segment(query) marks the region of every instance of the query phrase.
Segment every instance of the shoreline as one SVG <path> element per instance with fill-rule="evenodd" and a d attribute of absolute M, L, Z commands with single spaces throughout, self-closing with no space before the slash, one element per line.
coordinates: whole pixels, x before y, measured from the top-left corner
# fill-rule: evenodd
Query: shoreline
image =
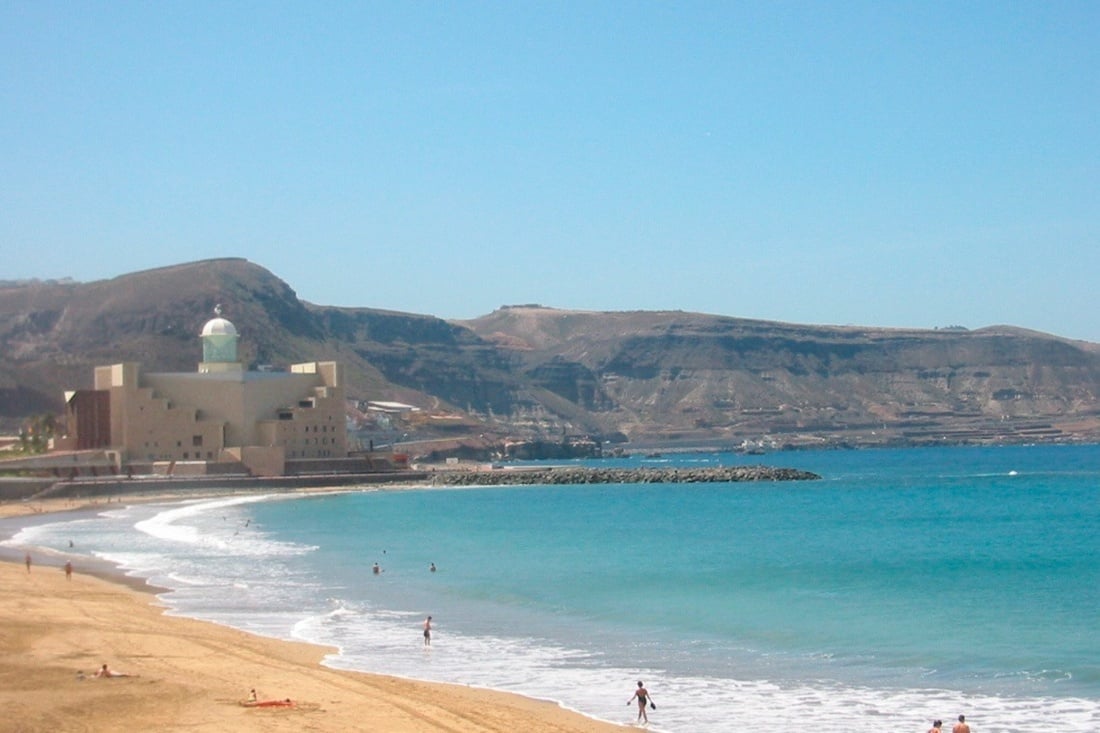
<path fill-rule="evenodd" d="M 613 733 L 626 727 L 586 716 L 558 703 L 501 691 L 331 668 L 322 663 L 332 649 L 306 642 L 276 639 L 193 618 L 169 615 L 156 597 L 158 589 L 112 565 L 81 558 L 70 581 L 61 570 L 67 555 L 33 553 L 30 573 L 24 568 L 22 548 L 2 547 L 0 555 L 0 696 L 17 728 L 0 721 L 0 731 L 95 730 L 121 728 L 172 731 L 332 731 L 360 730 L 393 733 L 456 731 L 475 733 Z M 0 504 L 6 539 L 24 526 L 62 514 L 104 510 L 112 502 L 48 499 L 32 503 Z M 118 497 L 118 504 L 184 500 L 269 492 L 186 492 Z M 294 706 L 260 709 L 239 705 L 253 687 L 262 698 L 291 699 Z M 139 677 L 104 680 L 89 676 L 102 663 Z M 311 494 L 332 493 L 332 488 L 299 492 Z M 78 681 L 78 669 L 89 677 Z"/>
<path fill-rule="evenodd" d="M 779 690 L 768 683 L 769 675 L 752 675 L 731 679 L 719 695 L 715 696 L 707 689 L 705 695 L 684 696 L 685 687 L 676 688 L 680 694 L 678 701 L 681 709 L 710 710 L 722 706 L 735 717 L 742 714 L 748 719 L 766 717 L 770 724 L 763 726 L 770 730 L 799 730 L 811 719 L 828 727 L 837 724 L 844 728 L 850 721 L 846 702 L 856 701 L 860 706 L 878 710 L 880 723 L 888 721 L 898 730 L 909 727 L 912 712 L 925 708 L 938 713 L 942 712 L 945 694 L 951 696 L 951 706 L 960 710 L 982 710 L 987 717 L 981 723 L 987 727 L 994 721 L 1005 730 L 1022 731 L 1028 729 L 1026 721 L 1037 715 L 1057 721 L 1064 730 L 1092 730 L 1091 726 L 1080 727 L 1081 715 L 1096 716 L 1095 699 L 1090 693 L 1069 694 L 1056 688 L 1060 681 L 1046 693 L 1029 693 L 1025 691 L 993 692 L 986 694 L 967 686 L 959 687 L 949 685 L 944 688 L 926 688 L 922 685 L 906 686 L 907 691 L 912 686 L 913 698 L 898 703 L 895 692 L 887 688 L 866 688 L 857 682 L 843 686 L 840 693 L 832 686 L 814 686 L 820 675 L 797 674 L 790 678 L 797 683 L 793 689 Z M 34 524 L 49 521 L 79 518 L 78 512 L 98 512 L 130 504 L 138 506 L 146 502 L 152 502 L 148 512 L 161 511 L 161 503 L 184 503 L 188 501 L 251 496 L 268 496 L 278 501 L 279 497 L 291 499 L 307 495 L 362 493 L 411 490 L 433 490 L 433 487 L 415 483 L 407 486 L 367 487 L 332 489 L 305 492 L 291 491 L 267 491 L 261 492 L 219 491 L 198 493 L 189 491 L 168 495 L 152 496 L 145 494 L 114 497 L 107 503 L 102 496 L 96 501 L 52 500 L 48 503 L 39 501 L 33 502 L 0 503 L 0 517 L 9 516 L 8 520 L 0 520 L 0 540 L 12 523 Z M 597 730 L 622 730 L 630 725 L 627 719 L 616 714 L 615 709 L 608 712 L 603 705 L 609 697 L 614 699 L 622 674 L 612 675 L 611 694 L 601 691 L 596 698 L 595 707 L 590 701 L 582 706 L 586 710 L 595 710 L 601 719 L 615 721 L 623 724 Z M 356 692 L 353 700 L 363 718 L 354 720 L 347 729 L 364 730 L 376 730 L 366 723 L 372 711 L 371 693 Z M 369 654 L 360 659 L 359 669 L 369 676 L 389 679 L 395 670 L 408 668 L 400 666 L 388 668 Z M 12 699 L 3 697 L 7 680 L 21 673 L 8 666 L 8 658 L 20 658 L 21 654 L 11 652 L 7 646 L 0 646 L 0 656 L 6 660 L 0 663 L 0 680 L 5 680 L 5 685 L 0 685 L 0 699 Z M 322 659 L 320 666 L 326 669 L 340 669 L 327 667 L 328 660 L 323 656 L 328 644 L 343 644 L 343 637 L 314 636 L 320 643 L 314 642 Z M 328 731 L 328 727 L 316 727 L 313 717 L 297 717 L 297 726 L 286 730 L 313 730 Z M 0 721 L 0 733 L 31 730 L 99 730 L 85 727 L 33 728 L 22 727 L 10 730 Z M 549 689 L 540 684 L 536 689 L 527 688 L 527 699 L 538 703 Z M 55 702 L 68 694 L 70 676 L 55 684 Z M 51 545 L 61 558 L 66 552 L 61 550 L 66 543 L 66 534 L 55 534 Z M 434 727 L 413 727 L 408 730 L 495 730 L 491 728 L 441 727 L 433 723 Z M 139 595 L 152 605 L 152 613 L 173 613 L 156 608 L 156 601 L 149 600 L 149 587 L 139 588 Z M 396 679 L 416 684 L 432 685 L 436 683 L 419 682 L 417 676 L 406 676 L 397 671 Z M 712 726 L 693 728 L 700 730 L 725 730 L 725 724 L 708 719 Z M 199 728 L 199 730 L 252 730 L 225 724 L 220 727 Z M 0 610 L 7 612 L 10 597 L 0 594 Z M 5 549 L 9 549 L 18 562 L 23 558 L 21 550 L 0 547 L 0 554 Z M 0 639 L 6 644 L 3 631 L 14 626 L 5 618 L 5 627 L 0 627 Z M 551 693 L 552 697 L 567 700 L 574 699 L 567 691 L 560 694 Z M 461 491 L 462 487 L 447 486 L 438 488 L 448 492 Z M 0 584 L 6 584 L 10 578 L 0 569 Z M 44 572 L 57 577 L 62 577 L 61 571 L 55 568 Z M 991 473 L 980 471 L 979 476 L 1000 476 L 1004 471 Z M 217 621 L 199 621 L 200 624 L 212 625 L 222 628 Z M 268 639 L 262 632 L 240 632 Z M 448 674 L 447 679 L 460 681 L 466 678 Z M 388 630 L 376 638 L 394 638 Z M 34 572 L 42 570 L 36 554 Z M 238 700 L 225 698 L 218 704 L 230 704 Z M 405 729 L 385 727 L 378 730 L 394 730 L 403 733 Z M 120 660 L 118 666 L 126 671 L 132 670 Z M 568 731 L 575 728 L 551 728 L 545 730 Z M 72 535 L 79 547 L 81 543 L 80 535 Z M 526 725 L 519 730 L 540 730 Z M 501 684 L 497 691 L 513 689 Z M 305 702 L 311 705 L 316 701 L 302 697 Z M 671 704 L 667 709 L 669 715 L 675 711 Z M 770 492 L 757 489 L 754 493 L 765 494 Z M 117 571 L 112 580 L 122 579 Z M 263 697 L 269 690 L 258 689 Z M 1019 467 L 1014 461 L 1005 466 Z M 706 488 L 700 487 L 692 491 L 703 492 Z M 206 700 L 217 699 L 207 693 Z M 264 730 L 281 730 L 267 726 Z M 801 492 L 808 496 L 817 492 Z M 134 728 L 127 719 L 123 723 Z M 22 567 L 17 563 L 16 570 L 22 571 Z M 266 711 L 273 716 L 278 714 L 274 711 Z M 112 656 L 102 661 L 112 662 Z M 287 641 L 292 644 L 310 643 Z M 162 726 L 156 729 L 173 730 Z M 1073 465 L 1066 469 L 1073 473 Z M 409 703 L 415 707 L 420 703 Z M 49 561 L 43 556 L 43 563 Z M 78 574 L 83 570 L 78 566 Z M 1004 667 L 1013 670 L 1017 667 Z"/>
<path fill-rule="evenodd" d="M 820 476 L 806 471 L 758 465 L 687 469 L 683 470 L 645 467 L 629 469 L 557 465 L 547 467 L 527 466 L 488 470 L 478 466 L 439 470 L 418 470 L 403 474 L 386 474 L 361 483 L 332 482 L 330 477 L 311 477 L 320 480 L 311 484 L 308 477 L 293 477 L 291 482 L 269 479 L 250 479 L 243 483 L 204 479 L 197 483 L 189 479 L 136 479 L 123 481 L 110 479 L 57 484 L 37 497 L 0 499 L 0 542 L 10 539 L 24 527 L 48 521 L 60 514 L 75 514 L 108 510 L 114 505 L 178 502 L 240 496 L 283 495 L 315 496 L 328 494 L 374 491 L 425 490 L 452 490 L 471 487 L 611 483 L 645 483 L 658 482 L 681 483 L 802 481 L 820 481 Z M 163 592 L 169 589 L 155 587 L 139 577 L 127 575 L 111 563 L 52 550 L 45 564 L 60 568 L 66 560 L 79 558 L 87 572 L 109 581 L 120 583 L 139 591 Z M 23 551 L 0 544 L 0 561 L 22 562 Z"/>

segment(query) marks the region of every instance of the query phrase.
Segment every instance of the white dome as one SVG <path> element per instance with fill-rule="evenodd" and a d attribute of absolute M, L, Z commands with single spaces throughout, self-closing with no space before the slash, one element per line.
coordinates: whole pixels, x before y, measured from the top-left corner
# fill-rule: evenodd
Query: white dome
<path fill-rule="evenodd" d="M 219 335 L 226 336 L 237 336 L 238 333 L 234 325 L 229 321 L 221 317 L 217 317 L 207 322 L 202 329 L 201 336 L 215 336 Z"/>

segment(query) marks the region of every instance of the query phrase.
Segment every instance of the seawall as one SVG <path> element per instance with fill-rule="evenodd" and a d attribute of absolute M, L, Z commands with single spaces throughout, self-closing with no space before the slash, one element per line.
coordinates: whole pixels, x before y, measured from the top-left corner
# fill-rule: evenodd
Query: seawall
<path fill-rule="evenodd" d="M 433 485 L 444 486 L 571 484 L 654 483 L 716 483 L 723 482 L 819 480 L 820 476 L 810 472 L 793 469 L 761 466 L 712 467 L 702 468 L 642 468 L 636 469 L 567 467 L 500 469 L 481 471 L 444 471 L 431 474 L 430 480 Z"/>

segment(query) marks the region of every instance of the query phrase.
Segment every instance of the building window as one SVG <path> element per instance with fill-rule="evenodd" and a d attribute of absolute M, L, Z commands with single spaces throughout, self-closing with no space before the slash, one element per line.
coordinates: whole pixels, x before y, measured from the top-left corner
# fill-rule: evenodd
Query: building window
<path fill-rule="evenodd" d="M 192 447 L 201 447 L 203 444 L 203 435 L 194 435 L 192 438 Z"/>

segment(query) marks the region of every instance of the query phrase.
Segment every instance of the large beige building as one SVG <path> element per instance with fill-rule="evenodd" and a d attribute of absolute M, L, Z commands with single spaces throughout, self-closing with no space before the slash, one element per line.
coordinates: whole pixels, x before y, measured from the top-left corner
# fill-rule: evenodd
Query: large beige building
<path fill-rule="evenodd" d="M 194 473 L 212 464 L 238 464 L 256 475 L 284 475 L 290 465 L 346 458 L 348 451 L 342 366 L 335 362 L 311 362 L 292 365 L 289 371 L 245 371 L 237 356 L 238 330 L 219 314 L 202 328 L 203 360 L 194 373 L 143 373 L 138 363 L 123 363 L 95 368 L 94 389 L 66 393 L 69 433 L 54 447 L 72 450 L 107 450 L 117 452 L 119 467 L 140 464 L 186 463 Z"/>

